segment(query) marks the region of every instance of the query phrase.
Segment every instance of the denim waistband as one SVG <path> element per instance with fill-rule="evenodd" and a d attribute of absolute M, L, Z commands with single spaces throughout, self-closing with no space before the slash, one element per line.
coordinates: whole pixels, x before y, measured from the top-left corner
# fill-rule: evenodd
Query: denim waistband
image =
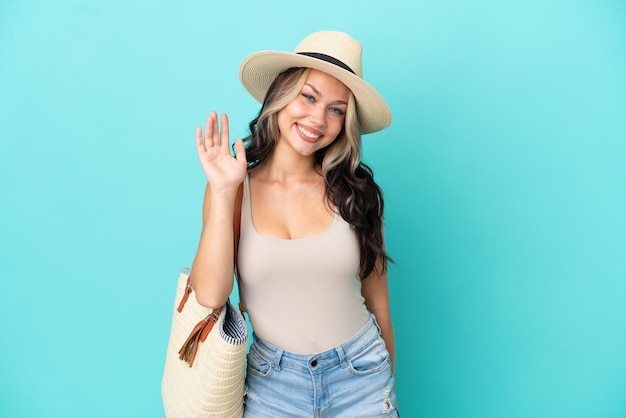
<path fill-rule="evenodd" d="M 271 361 L 273 367 L 278 370 L 282 367 L 297 370 L 324 370 L 335 366 L 339 364 L 344 368 L 346 365 L 346 359 L 356 355 L 374 341 L 379 338 L 381 334 L 380 329 L 373 315 L 370 313 L 370 317 L 364 327 L 343 343 L 327 351 L 316 354 L 299 354 L 290 352 L 264 341 L 257 336 L 253 335 L 254 341 L 253 343 L 258 351 L 266 360 Z"/>

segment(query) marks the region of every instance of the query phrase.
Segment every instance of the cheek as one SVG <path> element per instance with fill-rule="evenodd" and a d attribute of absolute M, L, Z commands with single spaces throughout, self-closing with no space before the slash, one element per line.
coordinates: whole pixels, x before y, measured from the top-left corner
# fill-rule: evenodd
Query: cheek
<path fill-rule="evenodd" d="M 327 139 L 327 141 L 323 146 L 325 147 L 330 145 L 336 141 L 343 128 L 343 122 L 339 123 L 337 123 L 329 124 L 328 128 L 329 128 L 327 132 L 332 139 Z"/>
<path fill-rule="evenodd" d="M 286 107 L 279 111 L 277 115 L 277 123 L 280 131 L 282 131 L 289 128 L 289 127 L 294 116 L 293 115 L 292 109 Z"/>
<path fill-rule="evenodd" d="M 306 105 L 302 103 L 301 102 L 300 100 L 296 99 L 287 105 L 281 112 L 283 112 L 295 118 L 300 117 L 306 114 L 307 108 L 306 110 Z"/>
<path fill-rule="evenodd" d="M 344 126 L 344 119 L 342 118 L 332 118 L 329 124 L 329 132 L 331 129 L 335 137 L 339 135 L 339 134 L 342 130 Z"/>

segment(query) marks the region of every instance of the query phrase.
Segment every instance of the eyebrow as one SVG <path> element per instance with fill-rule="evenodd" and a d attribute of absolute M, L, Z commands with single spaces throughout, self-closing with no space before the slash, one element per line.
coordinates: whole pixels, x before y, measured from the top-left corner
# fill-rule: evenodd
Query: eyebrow
<path fill-rule="evenodd" d="M 312 85 L 308 83 L 305 83 L 305 85 L 311 88 L 318 96 L 323 97 L 323 94 L 317 89 Z M 347 102 L 346 102 L 342 100 L 336 100 L 331 103 L 332 104 L 340 104 L 347 105 Z"/>

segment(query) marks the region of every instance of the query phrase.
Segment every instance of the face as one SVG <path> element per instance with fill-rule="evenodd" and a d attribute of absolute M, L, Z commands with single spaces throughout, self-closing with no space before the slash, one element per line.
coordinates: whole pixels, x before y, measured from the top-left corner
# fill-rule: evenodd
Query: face
<path fill-rule="evenodd" d="M 343 129 L 349 94 L 349 89 L 341 82 L 335 78 L 321 71 L 311 70 L 300 93 L 292 102 L 278 112 L 278 126 L 280 130 L 280 136 L 277 142 L 277 146 L 287 146 L 299 154 L 305 156 L 313 155 L 317 151 L 331 144 Z"/>

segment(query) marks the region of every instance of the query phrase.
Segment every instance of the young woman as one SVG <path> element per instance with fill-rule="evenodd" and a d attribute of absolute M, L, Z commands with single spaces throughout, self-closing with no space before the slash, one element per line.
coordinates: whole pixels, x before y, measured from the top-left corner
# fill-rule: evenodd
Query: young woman
<path fill-rule="evenodd" d="M 293 52 L 263 51 L 248 56 L 240 68 L 240 79 L 248 91 L 263 104 L 259 114 L 250 124 L 250 136 L 234 143 L 235 157 L 229 151 L 228 118 L 213 112 L 208 116 L 205 131 L 196 128 L 197 151 L 208 182 L 204 199 L 202 235 L 192 269 L 192 280 L 199 303 L 214 309 L 223 305 L 233 289 L 233 277 L 236 272 L 255 336 L 248 357 L 245 406 L 245 417 L 398 417 L 393 374 L 394 339 L 389 306 L 387 275 L 388 258 L 383 239 L 383 198 L 369 168 L 361 163 L 360 135 L 387 128 L 392 116 L 382 97 L 362 79 L 361 44 L 342 32 L 317 32 L 306 37 Z M 242 199 L 240 237 L 233 237 L 236 199 Z M 233 262 L 233 246 L 238 238 L 238 259 Z M 243 183 L 243 195 L 237 195 Z"/>

